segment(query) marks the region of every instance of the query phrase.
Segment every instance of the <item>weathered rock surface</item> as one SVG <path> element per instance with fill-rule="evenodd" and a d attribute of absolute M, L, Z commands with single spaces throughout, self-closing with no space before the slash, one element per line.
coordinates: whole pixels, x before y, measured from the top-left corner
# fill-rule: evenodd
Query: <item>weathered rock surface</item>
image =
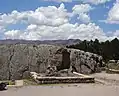
<path fill-rule="evenodd" d="M 109 69 L 112 69 L 119 70 L 119 60 L 109 60 L 106 65 L 107 65 L 108 70 Z"/>
<path fill-rule="evenodd" d="M 99 68 L 102 63 L 102 57 L 97 55 L 98 54 L 88 53 L 90 52 L 85 52 L 80 50 L 72 49 L 68 49 L 70 52 L 71 65 L 74 66 L 76 71 L 84 74 L 88 74 L 98 72 L 100 71 L 100 68 Z"/>
<path fill-rule="evenodd" d="M 98 67 L 102 58 L 94 54 L 73 49 L 64 49 L 60 46 L 46 45 L 36 45 L 30 44 L 32 45 L 22 44 L 16 44 L 12 45 L 0 45 L 0 80 L 11 79 L 19 79 L 27 77 L 29 71 L 30 72 L 34 72 L 32 71 L 43 73 L 45 73 L 49 65 L 50 66 L 56 66 L 58 70 L 66 69 L 70 68 L 71 65 L 73 69 L 73 70 L 79 72 L 87 74 L 99 71 L 99 67 Z M 98 60 L 95 59 L 98 58 Z"/>

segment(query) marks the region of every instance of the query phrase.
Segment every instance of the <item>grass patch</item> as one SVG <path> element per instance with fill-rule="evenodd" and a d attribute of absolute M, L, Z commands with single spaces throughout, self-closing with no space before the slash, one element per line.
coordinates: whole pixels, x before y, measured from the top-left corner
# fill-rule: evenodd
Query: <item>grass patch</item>
<path fill-rule="evenodd" d="M 8 85 L 15 85 L 15 82 L 10 80 L 6 80 L 4 81 L 0 81 L 0 83 L 3 82 L 1 83 L 6 83 Z"/>

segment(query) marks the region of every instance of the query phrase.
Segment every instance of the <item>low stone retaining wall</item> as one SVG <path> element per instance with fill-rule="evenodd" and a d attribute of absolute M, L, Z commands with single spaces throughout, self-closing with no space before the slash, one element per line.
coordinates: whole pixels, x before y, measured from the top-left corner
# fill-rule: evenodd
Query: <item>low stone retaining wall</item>
<path fill-rule="evenodd" d="M 39 84 L 53 84 L 66 83 L 94 83 L 95 81 L 93 77 L 88 76 L 84 75 L 86 76 L 82 75 L 81 77 L 81 73 L 79 77 L 44 77 L 36 76 L 35 72 L 34 75 L 32 74 L 33 79 Z M 76 72 L 75 73 L 76 75 Z M 78 74 L 78 73 L 77 72 L 77 74 Z"/>
<path fill-rule="evenodd" d="M 36 78 L 39 84 L 52 84 L 65 83 L 93 83 L 94 82 L 94 78 L 87 78 L 79 77 L 81 78 L 77 77 L 78 78 L 74 77 L 49 77 L 51 78 L 47 77 L 43 77 L 45 78 L 42 77 L 40 78 Z"/>

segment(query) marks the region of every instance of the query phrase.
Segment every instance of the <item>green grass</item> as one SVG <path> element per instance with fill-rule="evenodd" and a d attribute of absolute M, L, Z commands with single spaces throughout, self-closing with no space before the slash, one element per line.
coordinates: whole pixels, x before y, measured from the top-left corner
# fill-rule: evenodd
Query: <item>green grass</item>
<path fill-rule="evenodd" d="M 15 82 L 14 82 L 10 80 L 3 80 L 5 81 L 0 81 L 0 82 L 7 83 L 9 84 L 7 85 L 15 85 Z"/>

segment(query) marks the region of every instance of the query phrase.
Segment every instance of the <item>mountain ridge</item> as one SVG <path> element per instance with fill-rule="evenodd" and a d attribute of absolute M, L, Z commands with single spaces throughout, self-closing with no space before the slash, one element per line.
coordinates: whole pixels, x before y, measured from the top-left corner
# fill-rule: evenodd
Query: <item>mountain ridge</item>
<path fill-rule="evenodd" d="M 27 40 L 13 39 L 15 40 L 11 39 L 3 39 L 5 40 L 0 40 L 0 44 L 39 44 L 37 45 L 42 44 L 56 45 L 69 45 L 76 44 L 81 42 L 82 41 L 78 39 L 74 39 L 62 40 L 41 40 L 43 41 L 39 40 Z"/>

